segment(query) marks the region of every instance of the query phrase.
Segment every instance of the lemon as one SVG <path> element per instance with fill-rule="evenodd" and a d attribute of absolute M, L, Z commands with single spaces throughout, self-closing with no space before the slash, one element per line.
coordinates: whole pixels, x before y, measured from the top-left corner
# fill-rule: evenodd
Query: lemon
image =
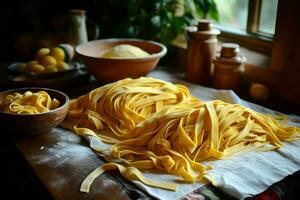
<path fill-rule="evenodd" d="M 55 66 L 57 62 L 55 58 L 53 56 L 47 55 L 49 56 L 42 57 L 40 60 L 40 64 L 44 65 L 45 66 L 54 65 Z"/>
<path fill-rule="evenodd" d="M 50 53 L 50 55 L 54 57 L 57 61 L 64 61 L 65 57 L 65 53 L 62 49 L 58 47 L 53 47 L 55 48 L 51 48 Z"/>
<path fill-rule="evenodd" d="M 31 72 L 36 73 L 38 73 L 36 74 L 41 73 L 45 71 L 45 67 L 39 64 L 30 64 L 29 66 L 28 64 L 28 70 Z"/>
<path fill-rule="evenodd" d="M 47 56 L 50 52 L 50 49 L 48 48 L 42 48 L 38 50 L 35 56 L 36 59 L 39 60 L 43 57 Z"/>
<path fill-rule="evenodd" d="M 28 62 L 28 65 L 38 64 L 40 63 L 36 60 L 31 60 L 33 61 Z"/>
<path fill-rule="evenodd" d="M 57 72 L 58 70 L 55 65 L 48 65 L 47 67 L 46 65 L 45 72 Z"/>
<path fill-rule="evenodd" d="M 73 59 L 75 52 L 74 48 L 73 46 L 69 44 L 63 43 L 64 44 L 59 44 L 59 46 L 58 47 L 62 49 L 63 51 L 64 49 L 65 56 L 64 62 L 65 60 L 65 62 L 69 62 Z"/>
<path fill-rule="evenodd" d="M 58 61 L 56 66 L 58 70 L 58 71 L 62 71 L 67 70 L 69 69 L 69 65 L 66 63 L 62 61 Z"/>

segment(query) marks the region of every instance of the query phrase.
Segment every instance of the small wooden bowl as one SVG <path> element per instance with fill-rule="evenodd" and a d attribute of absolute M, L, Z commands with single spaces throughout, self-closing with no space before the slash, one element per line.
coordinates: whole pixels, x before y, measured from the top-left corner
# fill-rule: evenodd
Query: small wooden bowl
<path fill-rule="evenodd" d="M 76 47 L 76 52 L 82 59 L 89 73 L 91 73 L 98 81 L 105 82 L 110 82 L 119 80 L 128 77 L 133 78 L 137 78 L 145 75 L 154 69 L 161 58 L 166 54 L 167 50 L 165 46 L 161 44 L 156 42 L 137 39 L 101 39 L 82 44 Z M 114 46 L 122 44 L 128 44 L 136 46 L 142 49 L 150 54 L 150 56 L 139 58 L 117 59 L 105 58 L 101 58 L 100 55 L 104 52 L 114 47 Z"/>
<path fill-rule="evenodd" d="M 30 87 L 28 88 L 21 88 L 4 91 L 0 93 L 0 128 L 4 134 L 8 134 L 13 133 L 14 137 L 25 136 L 40 134 L 48 132 L 62 122 L 66 116 L 68 111 L 69 105 L 69 99 L 67 95 L 59 91 L 53 89 L 43 88 Z M 36 114 L 25 114 L 23 115 L 19 114 L 15 114 L 4 112 L 2 108 L 3 102 L 8 94 L 11 94 L 15 92 L 21 93 L 25 93 L 27 91 L 36 92 L 40 91 L 44 91 L 48 93 L 52 99 L 55 98 L 60 101 L 60 105 L 58 108 L 51 110 L 47 112 Z"/>

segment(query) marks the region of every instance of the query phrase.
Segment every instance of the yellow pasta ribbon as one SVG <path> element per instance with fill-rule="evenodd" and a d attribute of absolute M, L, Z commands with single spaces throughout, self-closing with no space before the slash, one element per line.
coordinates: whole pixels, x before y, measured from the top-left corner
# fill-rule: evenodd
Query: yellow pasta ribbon
<path fill-rule="evenodd" d="M 70 127 L 79 135 L 96 137 L 106 143 L 112 144 L 109 157 L 105 157 L 107 161 L 112 157 L 117 159 L 119 163 L 108 163 L 99 167 L 86 178 L 82 184 L 81 191 L 88 192 L 90 185 L 97 176 L 106 171 L 118 169 L 125 178 L 132 180 L 139 180 L 147 185 L 176 191 L 177 186 L 171 183 L 154 182 L 146 178 L 139 171 L 144 170 L 155 172 L 173 174 L 180 177 L 187 182 L 206 181 L 207 171 L 212 167 L 203 165 L 201 161 L 217 159 L 224 159 L 251 151 L 263 150 L 270 150 L 282 147 L 281 141 L 291 141 L 300 139 L 299 128 L 288 125 L 279 120 L 280 118 L 262 114 L 237 104 L 229 104 L 218 100 L 206 102 L 200 100 L 191 95 L 188 89 L 182 85 L 177 85 L 157 79 L 144 77 L 137 79 L 124 79 L 95 89 L 85 95 L 71 101 L 70 110 L 65 122 Z"/>
<path fill-rule="evenodd" d="M 52 100 L 48 93 L 44 91 L 39 91 L 35 93 L 30 92 L 32 91 L 28 91 L 23 94 L 17 93 L 17 92 L 6 96 L 5 102 L 3 106 L 3 111 L 16 114 L 35 114 L 49 111 L 58 107 L 59 107 L 60 102 L 56 99 L 55 98 Z"/>

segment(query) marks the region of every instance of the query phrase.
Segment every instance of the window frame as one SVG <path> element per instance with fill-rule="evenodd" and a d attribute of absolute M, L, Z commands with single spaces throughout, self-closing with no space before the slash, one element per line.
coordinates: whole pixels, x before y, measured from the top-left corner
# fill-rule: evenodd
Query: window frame
<path fill-rule="evenodd" d="M 263 52 L 268 55 L 263 57 L 271 58 L 266 62 L 257 62 L 263 64 L 251 64 L 248 62 L 245 63 L 245 70 L 243 84 L 247 89 L 253 82 L 265 84 L 271 91 L 271 96 L 299 105 L 300 99 L 300 89 L 299 85 L 300 75 L 300 24 L 300 16 L 298 0 L 291 0 L 287 1 L 283 0 L 278 0 L 278 7 L 276 21 L 275 33 L 273 39 L 267 38 L 263 36 L 254 36 L 248 33 L 238 33 L 223 29 L 216 25 L 214 26 L 220 30 L 222 34 L 218 36 L 218 39 L 223 42 L 232 42 L 237 43 L 250 49 L 253 49 L 263 56 Z M 184 42 L 176 41 L 175 45 L 179 50 L 177 53 L 178 59 L 176 64 L 179 66 L 186 66 L 186 51 L 186 41 L 185 37 L 182 37 Z M 251 60 L 261 60 L 256 55 L 252 56 L 245 54 L 245 56 L 251 58 Z"/>
<path fill-rule="evenodd" d="M 254 82 L 259 82 L 267 85 L 271 90 L 272 95 L 277 97 L 299 105 L 300 99 L 300 89 L 299 85 L 300 73 L 300 61 L 299 57 L 300 53 L 300 21 L 298 20 L 300 16 L 299 8 L 299 4 L 297 0 L 283 1 L 285 0 L 278 0 L 278 6 L 275 33 L 271 50 L 270 63 L 267 68 L 263 68 L 247 64 L 244 66 L 246 67 L 245 76 L 249 83 Z"/>
<path fill-rule="evenodd" d="M 217 28 L 221 31 L 220 39 L 226 41 L 236 41 L 243 46 L 244 46 L 250 49 L 257 51 L 266 55 L 271 55 L 274 36 L 270 34 L 264 33 L 259 31 L 260 19 L 261 10 L 262 6 L 262 0 L 249 0 L 248 9 L 247 24 L 246 31 L 231 28 L 217 24 L 214 26 Z"/>

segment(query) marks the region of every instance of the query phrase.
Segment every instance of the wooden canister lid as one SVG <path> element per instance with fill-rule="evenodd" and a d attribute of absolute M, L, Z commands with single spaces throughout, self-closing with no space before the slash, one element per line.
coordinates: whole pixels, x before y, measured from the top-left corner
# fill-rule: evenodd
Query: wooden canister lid
<path fill-rule="evenodd" d="M 199 21 L 197 27 L 198 31 L 208 31 L 213 29 L 213 22 L 212 24 L 211 20 L 203 19 Z"/>
<path fill-rule="evenodd" d="M 214 28 L 213 24 L 211 20 L 203 19 L 199 20 L 199 21 L 197 26 L 190 26 L 186 28 L 187 32 L 189 36 L 197 39 L 201 39 L 205 38 L 209 36 L 214 36 L 214 37 L 220 34 L 220 31 Z"/>
<path fill-rule="evenodd" d="M 215 59 L 213 59 L 213 62 L 216 63 L 231 64 L 235 65 L 236 64 L 241 64 L 246 61 L 246 57 L 243 57 L 245 56 L 239 54 L 240 50 L 239 49 L 239 45 L 235 43 L 223 43 L 222 46 L 221 51 L 217 53 Z"/>
<path fill-rule="evenodd" d="M 239 45 L 235 43 L 225 43 L 223 44 L 222 45 L 221 52 L 220 56 L 223 58 L 229 58 L 238 56 L 240 50 L 239 49 Z"/>

